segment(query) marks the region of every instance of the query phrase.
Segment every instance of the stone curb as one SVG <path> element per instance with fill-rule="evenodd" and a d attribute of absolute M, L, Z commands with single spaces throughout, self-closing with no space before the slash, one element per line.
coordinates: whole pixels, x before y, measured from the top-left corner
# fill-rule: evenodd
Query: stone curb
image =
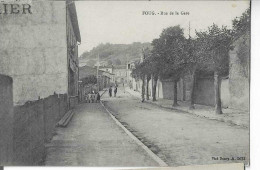
<path fill-rule="evenodd" d="M 159 164 L 159 166 L 164 167 L 168 166 L 165 162 L 154 153 L 145 145 L 135 136 L 120 123 L 113 115 L 104 105 L 102 101 L 102 99 L 100 102 L 103 107 L 114 121 L 115 121 L 117 125 L 123 129 L 131 139 L 132 139 L 140 146 L 144 149 L 151 158 Z"/>

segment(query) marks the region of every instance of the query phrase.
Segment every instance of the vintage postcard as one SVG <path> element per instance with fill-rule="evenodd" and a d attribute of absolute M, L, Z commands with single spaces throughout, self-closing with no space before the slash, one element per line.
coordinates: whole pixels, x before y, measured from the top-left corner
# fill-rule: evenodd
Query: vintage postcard
<path fill-rule="evenodd" d="M 0 0 L 0 165 L 29 166 L 35 165 L 44 166 L 153 167 L 175 167 L 191 165 L 226 164 L 234 165 L 234 163 L 249 165 L 250 159 L 249 133 L 250 29 L 251 16 L 250 1 L 245 0 L 241 1 L 83 1 L 61 0 L 57 1 L 29 0 Z"/>

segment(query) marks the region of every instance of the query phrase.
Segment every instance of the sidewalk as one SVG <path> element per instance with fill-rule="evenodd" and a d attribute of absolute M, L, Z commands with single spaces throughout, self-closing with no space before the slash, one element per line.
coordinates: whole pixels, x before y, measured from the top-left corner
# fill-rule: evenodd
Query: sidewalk
<path fill-rule="evenodd" d="M 46 144 L 46 158 L 45 165 L 50 166 L 113 166 L 111 167 L 120 166 L 118 167 L 127 166 L 158 166 L 158 164 L 131 138 L 114 122 L 100 103 L 85 103 L 83 104 L 79 104 L 74 110 L 75 113 L 71 121 L 66 128 L 56 128 L 56 134 L 50 143 Z"/>
<path fill-rule="evenodd" d="M 144 101 L 151 104 L 155 104 L 163 108 L 174 110 L 177 110 L 196 115 L 196 116 L 210 119 L 228 123 L 231 124 L 240 126 L 245 128 L 249 128 L 249 113 L 244 111 L 233 109 L 228 108 L 226 109 L 222 108 L 223 114 L 221 115 L 216 115 L 214 111 L 214 107 L 196 104 L 194 110 L 190 110 L 189 107 L 189 102 L 178 101 L 179 106 L 175 107 L 172 107 L 173 102 L 172 100 L 164 99 L 157 99 L 157 101 L 153 102 L 151 97 L 149 101 Z M 135 91 L 128 88 L 126 88 L 126 91 L 132 95 L 138 98 L 142 98 L 140 92 Z"/>

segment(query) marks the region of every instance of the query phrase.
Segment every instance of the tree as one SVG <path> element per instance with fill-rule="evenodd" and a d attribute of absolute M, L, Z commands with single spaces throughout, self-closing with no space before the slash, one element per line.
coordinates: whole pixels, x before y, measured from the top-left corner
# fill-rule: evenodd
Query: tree
<path fill-rule="evenodd" d="M 132 72 L 132 76 L 136 79 L 137 82 L 140 78 L 142 81 L 142 92 L 141 90 L 142 103 L 145 99 L 144 97 L 145 93 L 144 95 L 145 91 L 145 68 L 144 70 L 145 66 L 145 63 L 141 62 L 142 63 L 137 64 L 133 70 Z"/>
<path fill-rule="evenodd" d="M 117 58 L 115 61 L 116 66 L 117 65 L 121 65 L 121 60 Z"/>
<path fill-rule="evenodd" d="M 198 38 L 198 42 L 200 47 L 200 51 L 203 55 L 202 57 L 204 65 L 203 68 L 206 72 L 208 72 L 212 71 L 214 74 L 214 79 L 215 99 L 215 110 L 216 114 L 222 114 L 221 99 L 220 94 L 220 90 L 221 76 L 226 75 L 228 74 L 229 62 L 229 52 L 231 48 L 232 38 L 231 30 L 229 30 L 225 27 L 220 28 L 216 25 L 214 24 L 210 27 L 209 27 L 207 31 L 203 32 L 196 32 L 196 34 Z"/>
<path fill-rule="evenodd" d="M 136 79 L 141 79 L 142 81 L 142 101 L 146 100 L 145 99 L 145 91 L 147 92 L 146 95 L 146 99 L 149 100 L 149 92 L 148 94 L 149 88 L 149 82 L 151 78 L 151 71 L 152 69 L 150 65 L 151 60 L 151 50 L 148 48 L 144 48 L 146 49 L 142 49 L 143 61 L 135 66 L 135 68 L 132 72 L 132 76 Z M 146 85 L 146 91 L 145 88 L 145 83 Z"/>
<path fill-rule="evenodd" d="M 149 83 L 151 79 L 152 69 L 150 63 L 151 65 L 150 61 L 151 62 L 150 58 L 151 56 L 151 49 L 147 47 L 145 48 L 144 48 L 142 52 L 143 52 L 144 66 L 143 70 L 145 74 L 146 82 L 146 99 L 149 100 Z"/>
<path fill-rule="evenodd" d="M 163 44 L 161 39 L 154 39 L 152 42 L 152 46 L 151 55 L 148 59 L 147 63 L 148 63 L 151 69 L 150 68 L 150 73 L 151 77 L 153 80 L 152 95 L 153 101 L 156 101 L 156 94 L 157 84 L 159 76 L 161 73 L 161 68 L 163 67 L 163 63 L 161 61 L 161 54 L 163 54 L 162 48 L 162 44 Z"/>
<path fill-rule="evenodd" d="M 206 47 L 207 43 L 205 43 L 205 40 L 201 38 L 198 38 L 192 39 L 190 36 L 186 44 L 187 47 L 184 49 L 187 49 L 188 53 L 189 54 L 184 57 L 186 57 L 185 60 L 186 65 L 185 68 L 185 74 L 186 72 L 189 76 L 190 74 L 191 82 L 191 86 L 190 107 L 188 108 L 193 109 L 195 109 L 195 92 L 197 80 L 198 72 L 202 71 L 200 70 L 206 71 L 202 69 L 208 64 L 207 59 L 208 53 L 207 55 Z"/>
<path fill-rule="evenodd" d="M 233 30 L 233 38 L 234 40 L 237 39 L 245 34 L 248 34 L 249 36 L 250 30 L 251 21 L 250 14 L 250 8 L 248 8 L 242 15 L 241 17 L 236 17 L 232 22 L 233 28 L 232 32 Z"/>
<path fill-rule="evenodd" d="M 96 84 L 97 83 L 97 79 L 95 75 L 90 75 L 84 78 L 82 78 L 82 84 L 85 85 L 92 84 Z"/>
<path fill-rule="evenodd" d="M 181 76 L 183 75 L 186 64 L 185 59 L 188 54 L 187 49 L 186 50 L 187 44 L 186 46 L 187 41 L 184 35 L 183 29 L 178 25 L 179 26 L 170 27 L 166 29 L 164 29 L 160 36 L 159 40 L 157 42 L 155 47 L 157 56 L 161 57 L 160 58 L 161 68 L 160 77 L 164 79 L 169 78 L 173 80 L 174 82 L 174 88 L 173 86 L 174 95 L 173 106 L 177 106 L 178 105 L 177 100 L 177 84 Z"/>
<path fill-rule="evenodd" d="M 249 69 L 250 45 L 250 25 L 251 21 L 250 14 L 250 8 L 248 8 L 242 15 L 241 17 L 238 17 L 233 20 L 233 41 L 239 41 L 237 54 L 239 61 L 240 65 L 242 66 L 243 70 L 242 70 L 244 77 L 248 78 L 249 76 Z"/>
<path fill-rule="evenodd" d="M 147 82 L 146 87 L 146 99 L 149 100 L 149 83 L 151 79 L 151 75 L 150 74 L 146 76 L 147 81 L 146 84 Z"/>

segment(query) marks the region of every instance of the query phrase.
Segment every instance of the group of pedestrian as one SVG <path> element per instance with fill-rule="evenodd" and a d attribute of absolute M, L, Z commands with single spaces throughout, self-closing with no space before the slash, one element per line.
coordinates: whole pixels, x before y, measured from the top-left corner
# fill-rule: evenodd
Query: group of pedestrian
<path fill-rule="evenodd" d="M 116 97 L 117 89 L 117 85 L 115 85 L 114 88 L 114 97 Z M 112 91 L 112 86 L 110 86 L 109 91 L 109 96 L 112 97 L 112 93 L 113 89 Z"/>
<path fill-rule="evenodd" d="M 100 100 L 101 96 L 100 96 L 99 92 L 95 92 L 94 89 L 92 92 L 88 93 L 85 94 L 85 101 L 88 103 L 93 103 L 100 102 Z"/>

